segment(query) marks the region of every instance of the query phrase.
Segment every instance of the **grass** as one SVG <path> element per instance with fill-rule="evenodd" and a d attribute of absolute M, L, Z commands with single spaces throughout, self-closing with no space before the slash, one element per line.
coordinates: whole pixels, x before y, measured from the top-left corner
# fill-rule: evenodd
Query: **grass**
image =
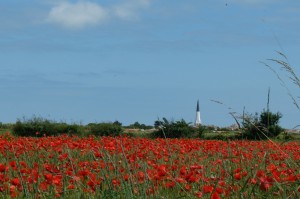
<path fill-rule="evenodd" d="M 0 135 L 6 133 L 7 132 L 11 132 L 11 129 L 4 128 L 0 128 Z"/>

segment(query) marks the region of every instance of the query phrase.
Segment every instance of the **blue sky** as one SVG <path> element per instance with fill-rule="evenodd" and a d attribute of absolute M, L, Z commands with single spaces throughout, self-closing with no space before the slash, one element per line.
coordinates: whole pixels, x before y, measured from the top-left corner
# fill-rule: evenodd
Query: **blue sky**
<path fill-rule="evenodd" d="M 268 87 L 271 88 L 270 108 L 274 112 L 280 111 L 283 115 L 280 125 L 290 128 L 300 124 L 298 111 L 286 91 L 272 71 L 259 62 L 263 61 L 269 63 L 285 81 L 292 94 L 297 98 L 300 90 L 289 81 L 286 73 L 277 65 L 266 60 L 270 58 L 281 58 L 275 51 L 280 51 L 286 54 L 296 73 L 299 74 L 300 28 L 300 0 L 186 0 L 182 1 L 160 0 L 30 0 L 23 1 L 15 0 L 1 0 L 0 5 L 0 90 L 1 94 L 0 109 L 0 122 L 14 122 L 19 118 L 36 115 L 60 121 L 86 123 L 118 120 L 126 125 L 136 121 L 152 125 L 156 119 L 164 117 L 176 120 L 182 118 L 189 122 L 193 122 L 195 117 L 196 100 L 200 100 L 201 118 L 204 124 L 223 126 L 228 126 L 234 123 L 229 111 L 242 113 L 244 105 L 248 113 L 260 112 L 266 107 Z M 222 101 L 224 105 L 213 102 L 212 100 Z"/>

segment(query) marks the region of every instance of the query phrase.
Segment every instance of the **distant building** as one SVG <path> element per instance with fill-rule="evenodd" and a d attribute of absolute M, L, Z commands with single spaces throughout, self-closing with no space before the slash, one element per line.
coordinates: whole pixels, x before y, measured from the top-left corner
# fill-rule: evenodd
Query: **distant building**
<path fill-rule="evenodd" d="M 200 125 L 201 125 L 200 111 L 199 104 L 199 100 L 197 101 L 196 114 L 195 125 L 196 127 Z"/>

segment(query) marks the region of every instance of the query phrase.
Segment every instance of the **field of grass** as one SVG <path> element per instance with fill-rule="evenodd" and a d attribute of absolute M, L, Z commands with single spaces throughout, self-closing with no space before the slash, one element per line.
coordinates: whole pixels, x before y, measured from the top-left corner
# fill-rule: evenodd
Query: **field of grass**
<path fill-rule="evenodd" d="M 120 137 L 89 137 L 81 138 L 74 136 L 66 136 L 34 138 L 16 137 L 4 133 L 0 138 L 0 198 L 7 198 L 149 198 L 282 198 L 300 198 L 300 147 L 299 142 L 289 142 L 280 145 L 269 141 L 225 141 L 190 139 L 155 139 Z"/>
<path fill-rule="evenodd" d="M 0 135 L 5 133 L 8 132 L 12 132 L 11 129 L 6 129 L 0 128 Z"/>

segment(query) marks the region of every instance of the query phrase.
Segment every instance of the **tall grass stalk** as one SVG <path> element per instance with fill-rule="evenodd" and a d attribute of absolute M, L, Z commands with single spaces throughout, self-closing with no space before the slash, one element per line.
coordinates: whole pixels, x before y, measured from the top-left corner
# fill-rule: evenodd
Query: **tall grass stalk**
<path fill-rule="evenodd" d="M 265 134 L 263 130 L 262 130 L 252 122 L 250 118 L 245 116 L 244 111 L 243 109 L 243 115 L 236 113 L 238 112 L 232 112 L 232 108 L 228 106 L 222 102 L 217 100 L 210 100 L 213 102 L 224 106 L 230 111 L 229 114 L 234 118 L 238 125 L 239 124 L 238 121 L 240 118 L 241 120 L 249 123 L 261 134 L 277 148 L 283 153 L 287 155 L 289 158 L 290 162 L 296 166 L 299 166 L 299 164 L 290 157 L 290 155 L 284 152 L 281 148 L 281 144 L 277 144 L 279 143 L 273 141 L 270 137 Z M 269 102 L 270 94 L 270 90 L 268 90 L 268 95 L 267 108 L 269 108 Z M 260 136 L 259 133 L 258 135 Z M 295 74 L 294 72 L 293 74 Z M 299 82 L 300 84 L 300 81 Z M 262 137 L 261 138 L 262 140 Z"/>
<path fill-rule="evenodd" d="M 299 88 L 300 88 L 300 80 L 297 75 L 290 63 L 288 57 L 283 53 L 279 51 L 276 51 L 276 53 L 281 57 L 278 59 L 273 59 L 275 58 L 267 59 L 268 62 L 269 62 L 277 64 L 280 68 L 281 69 L 283 69 L 288 77 L 292 82 L 295 85 Z M 300 108 L 295 96 L 294 95 L 291 91 L 286 82 L 272 65 L 268 63 L 261 61 L 260 63 L 261 63 L 271 70 L 276 76 L 278 80 L 279 80 L 281 85 L 287 92 L 293 103 L 300 112 Z"/>

